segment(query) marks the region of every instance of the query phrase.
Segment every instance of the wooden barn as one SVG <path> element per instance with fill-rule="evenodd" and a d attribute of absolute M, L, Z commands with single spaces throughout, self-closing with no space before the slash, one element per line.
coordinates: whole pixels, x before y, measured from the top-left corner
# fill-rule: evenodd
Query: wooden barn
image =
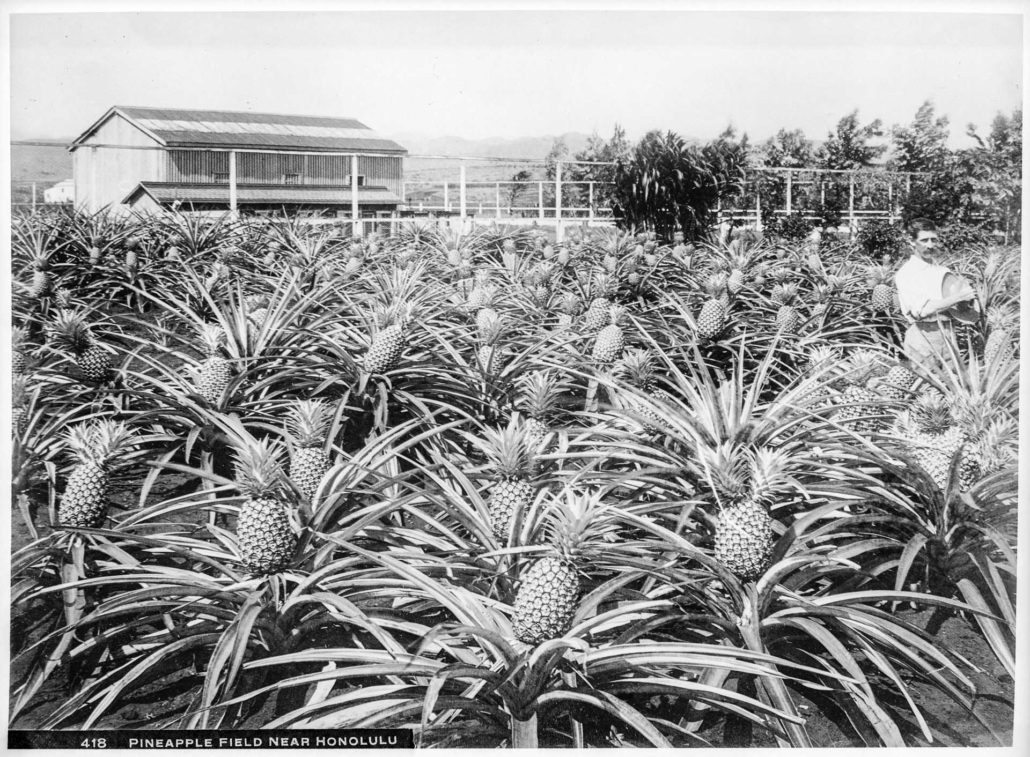
<path fill-rule="evenodd" d="M 401 202 L 403 161 L 406 150 L 354 119 L 236 112 L 115 106 L 108 111 L 72 143 L 76 206 L 92 212 L 105 207 L 146 212 L 172 207 L 201 211 L 237 211 L 242 214 L 311 212 L 329 216 L 373 216 L 394 211 Z"/>

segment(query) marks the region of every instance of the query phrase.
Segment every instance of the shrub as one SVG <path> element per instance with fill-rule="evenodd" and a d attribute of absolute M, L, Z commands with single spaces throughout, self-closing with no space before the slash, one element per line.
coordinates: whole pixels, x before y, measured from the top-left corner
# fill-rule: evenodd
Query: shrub
<path fill-rule="evenodd" d="M 893 262 L 905 254 L 905 235 L 901 224 L 893 224 L 884 220 L 873 220 L 862 225 L 858 233 L 856 240 L 862 249 L 871 257 L 875 259 L 880 259 L 886 256 Z"/>

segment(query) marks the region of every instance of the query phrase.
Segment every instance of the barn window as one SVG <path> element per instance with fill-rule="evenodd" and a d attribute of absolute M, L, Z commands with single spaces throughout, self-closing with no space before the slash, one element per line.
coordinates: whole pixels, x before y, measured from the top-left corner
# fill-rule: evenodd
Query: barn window
<path fill-rule="evenodd" d="M 365 186 L 365 175 L 358 174 L 357 178 L 357 182 L 358 186 Z M 349 185 L 352 183 L 352 176 L 348 175 L 346 178 L 346 184 Z"/>
<path fill-rule="evenodd" d="M 300 173 L 287 173 L 283 175 L 283 184 L 300 184 Z"/>

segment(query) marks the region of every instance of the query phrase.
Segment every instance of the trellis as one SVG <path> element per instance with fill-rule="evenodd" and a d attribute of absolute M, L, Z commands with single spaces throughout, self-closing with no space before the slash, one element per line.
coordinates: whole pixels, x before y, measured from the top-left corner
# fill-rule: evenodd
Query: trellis
<path fill-rule="evenodd" d="M 761 228 L 764 215 L 784 216 L 796 214 L 811 220 L 821 220 L 828 207 L 827 198 L 829 189 L 840 200 L 841 191 L 846 189 L 846 205 L 838 202 L 841 219 L 853 232 L 862 220 L 881 219 L 893 223 L 899 220 L 901 203 L 911 193 L 913 181 L 927 173 L 865 169 L 845 170 L 833 169 L 756 167 L 749 169 L 738 201 L 727 207 L 721 202 L 718 211 L 719 221 L 737 221 L 750 222 Z M 771 196 L 778 206 L 763 213 L 763 194 L 767 203 Z M 814 198 L 808 188 L 817 189 Z"/>

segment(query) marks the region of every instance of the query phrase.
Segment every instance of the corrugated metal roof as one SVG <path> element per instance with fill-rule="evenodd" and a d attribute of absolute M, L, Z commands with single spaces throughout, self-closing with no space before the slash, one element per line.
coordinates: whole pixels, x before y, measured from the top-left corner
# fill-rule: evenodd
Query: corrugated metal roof
<path fill-rule="evenodd" d="M 248 204 L 295 204 L 350 205 L 352 196 L 349 188 L 312 185 L 237 185 L 237 203 L 241 205 Z M 188 203 L 229 203 L 229 186 L 221 184 L 142 182 L 121 202 L 129 203 L 140 194 L 145 192 L 159 202 L 173 202 L 177 200 Z M 381 187 L 360 187 L 358 194 L 358 205 L 375 204 L 400 204 L 400 198 L 388 189 Z"/>
<path fill-rule="evenodd" d="M 170 147 L 235 147 L 241 149 L 275 148 L 280 150 L 347 151 L 406 153 L 400 144 L 383 137 L 356 119 L 311 116 L 222 111 L 174 109 L 125 106 L 115 106 L 107 114 L 119 113 Z M 77 139 L 76 143 L 83 139 L 105 120 L 105 116 Z"/>

